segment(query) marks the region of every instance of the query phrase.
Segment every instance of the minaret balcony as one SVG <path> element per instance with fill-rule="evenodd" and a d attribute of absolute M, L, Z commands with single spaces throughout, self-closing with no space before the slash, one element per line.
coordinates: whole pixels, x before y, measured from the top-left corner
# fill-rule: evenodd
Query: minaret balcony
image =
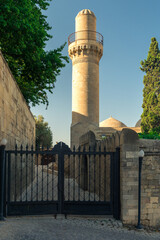
<path fill-rule="evenodd" d="M 81 31 L 75 32 L 69 35 L 68 40 L 68 46 L 73 43 L 75 42 L 75 43 L 79 41 L 81 42 L 82 41 L 91 41 L 102 44 L 103 46 L 103 36 L 99 33 L 94 31 L 88 30 L 85 30 Z"/>

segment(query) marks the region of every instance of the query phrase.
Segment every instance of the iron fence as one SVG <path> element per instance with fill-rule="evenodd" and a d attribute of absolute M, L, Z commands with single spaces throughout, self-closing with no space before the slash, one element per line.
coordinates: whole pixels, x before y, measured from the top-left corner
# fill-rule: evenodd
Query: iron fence
<path fill-rule="evenodd" d="M 118 219 L 120 206 L 119 201 L 119 148 L 114 152 L 107 152 L 106 149 L 88 148 L 80 148 L 71 150 L 68 146 L 61 142 L 51 150 L 47 149 L 47 150 L 40 149 L 34 150 L 33 147 L 29 150 L 27 146 L 24 150 L 22 146 L 18 151 L 17 146 L 14 150 L 6 151 L 7 173 L 7 214 L 12 215 L 50 214 L 56 214 L 60 213 L 69 214 L 113 214 L 114 217 Z"/>

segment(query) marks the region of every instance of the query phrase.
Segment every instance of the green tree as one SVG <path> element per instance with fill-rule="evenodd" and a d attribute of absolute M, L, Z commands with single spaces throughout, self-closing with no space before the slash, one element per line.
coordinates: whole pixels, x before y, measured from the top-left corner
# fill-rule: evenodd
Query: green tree
<path fill-rule="evenodd" d="M 42 103 L 48 105 L 48 100 L 47 93 L 49 90 L 52 94 L 57 75 L 59 75 L 61 70 L 65 65 L 65 62 L 68 62 L 68 57 L 62 55 L 62 51 L 65 45 L 65 44 L 54 50 L 48 52 L 44 50 L 46 43 L 51 37 L 48 32 L 51 28 L 47 22 L 46 17 L 43 13 L 49 5 L 50 0 L 5 0 L 0 0 L 0 48 L 25 98 L 28 104 L 31 103 L 33 106 Z"/>
<path fill-rule="evenodd" d="M 143 102 L 142 106 L 143 108 L 143 112 L 141 116 L 141 126 L 142 132 L 146 133 L 155 132 L 159 134 L 160 132 L 160 52 L 156 38 L 152 38 L 148 54 L 147 59 L 143 61 L 141 61 L 141 70 L 146 73 L 143 80 L 144 85 L 143 94 Z"/>
<path fill-rule="evenodd" d="M 39 117 L 35 117 L 36 125 L 36 145 L 42 147 L 40 146 L 47 147 L 48 145 L 49 149 L 52 145 L 52 132 L 47 122 L 44 122 L 44 117 L 41 115 L 37 116 Z"/>

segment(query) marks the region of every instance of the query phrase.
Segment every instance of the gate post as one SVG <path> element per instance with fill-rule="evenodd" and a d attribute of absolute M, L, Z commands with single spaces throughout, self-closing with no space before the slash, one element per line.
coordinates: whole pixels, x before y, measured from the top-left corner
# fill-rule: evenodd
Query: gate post
<path fill-rule="evenodd" d="M 120 219 L 120 148 L 118 147 L 117 146 L 116 151 L 114 154 L 113 165 L 113 217 L 118 220 Z"/>
<path fill-rule="evenodd" d="M 64 195 L 64 153 L 62 147 L 62 143 L 60 143 L 61 145 L 59 146 L 58 159 L 58 198 L 59 204 L 58 213 L 61 214 L 63 213 L 63 209 Z"/>
<path fill-rule="evenodd" d="M 137 133 L 133 130 L 126 128 L 124 128 L 120 134 L 120 166 L 121 179 L 120 183 L 121 193 L 120 191 L 121 209 L 121 219 L 124 224 L 131 224 L 135 225 L 137 224 L 138 212 L 138 205 L 137 207 L 138 199 L 138 170 L 139 148 L 139 138 Z"/>
<path fill-rule="evenodd" d="M 0 221 L 4 221 L 5 220 L 4 217 L 4 192 L 5 188 L 4 190 L 5 178 L 5 147 L 7 143 L 7 140 L 6 139 L 2 139 L 1 143 L 0 144 Z"/>

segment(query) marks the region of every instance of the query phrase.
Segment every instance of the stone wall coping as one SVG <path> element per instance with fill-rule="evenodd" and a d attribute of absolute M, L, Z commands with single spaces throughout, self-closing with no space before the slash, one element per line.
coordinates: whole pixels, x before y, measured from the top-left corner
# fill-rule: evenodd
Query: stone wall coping
<path fill-rule="evenodd" d="M 133 130 L 129 128 L 124 128 L 120 134 L 120 145 L 124 144 L 135 145 L 135 144 L 138 145 L 139 143 L 139 137 L 137 133 L 138 132 L 136 132 Z"/>
<path fill-rule="evenodd" d="M 141 148 L 145 147 L 143 148 L 153 148 L 154 151 L 154 148 L 159 148 L 160 150 L 160 140 L 146 139 L 139 139 L 139 147 Z"/>

